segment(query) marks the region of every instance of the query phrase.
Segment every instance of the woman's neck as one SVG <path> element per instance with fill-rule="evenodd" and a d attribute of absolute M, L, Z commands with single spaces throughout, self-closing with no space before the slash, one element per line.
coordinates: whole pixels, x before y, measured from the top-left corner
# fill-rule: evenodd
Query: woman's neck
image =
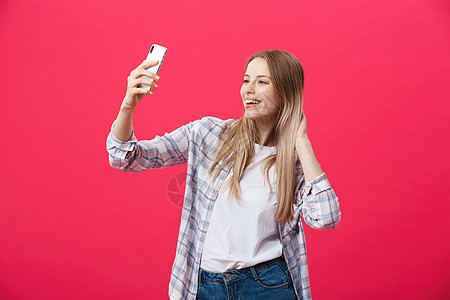
<path fill-rule="evenodd" d="M 264 120 L 255 120 L 258 133 L 259 140 L 259 144 L 263 146 L 275 146 L 275 121 L 266 119 Z"/>

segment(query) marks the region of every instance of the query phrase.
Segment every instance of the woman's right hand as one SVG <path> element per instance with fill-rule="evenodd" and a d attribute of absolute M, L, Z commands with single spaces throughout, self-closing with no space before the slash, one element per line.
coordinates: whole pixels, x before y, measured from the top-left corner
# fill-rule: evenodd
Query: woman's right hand
<path fill-rule="evenodd" d="M 140 88 L 138 84 L 145 84 L 151 86 L 152 90 L 158 87 L 154 81 L 159 80 L 159 76 L 145 69 L 149 68 L 158 64 L 158 61 L 143 61 L 137 68 L 132 71 L 128 77 L 128 82 L 126 95 L 124 99 L 122 104 L 122 108 L 127 109 L 134 110 L 135 108 L 144 96 L 148 96 L 153 93 L 144 88 Z"/>

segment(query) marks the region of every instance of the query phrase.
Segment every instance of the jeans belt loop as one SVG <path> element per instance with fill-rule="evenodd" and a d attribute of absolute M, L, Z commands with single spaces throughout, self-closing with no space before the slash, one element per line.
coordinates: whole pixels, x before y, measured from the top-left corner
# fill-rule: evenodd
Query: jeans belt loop
<path fill-rule="evenodd" d="M 250 269 L 253 276 L 255 280 L 259 280 L 259 278 L 257 273 L 254 267 L 251 267 Z"/>
<path fill-rule="evenodd" d="M 198 280 L 198 285 L 201 286 L 202 285 L 202 281 L 201 277 L 202 273 L 202 269 L 200 268 L 199 267 Z"/>

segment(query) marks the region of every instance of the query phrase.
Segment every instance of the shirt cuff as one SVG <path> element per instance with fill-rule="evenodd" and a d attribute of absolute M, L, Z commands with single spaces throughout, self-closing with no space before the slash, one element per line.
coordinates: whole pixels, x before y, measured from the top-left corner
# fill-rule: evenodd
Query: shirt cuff
<path fill-rule="evenodd" d="M 311 190 L 314 195 L 331 188 L 331 186 L 327 178 L 325 173 L 322 173 L 310 181 L 306 182 L 304 195 L 308 195 Z"/>
<path fill-rule="evenodd" d="M 110 145 L 109 143 L 109 148 L 115 147 L 116 148 L 120 150 L 129 151 L 130 151 L 134 150 L 135 144 L 138 141 L 133 131 L 131 137 L 126 141 L 119 140 L 119 139 L 114 136 L 113 131 L 114 126 L 116 122 L 115 120 L 112 125 L 110 134 L 109 139 Z"/>

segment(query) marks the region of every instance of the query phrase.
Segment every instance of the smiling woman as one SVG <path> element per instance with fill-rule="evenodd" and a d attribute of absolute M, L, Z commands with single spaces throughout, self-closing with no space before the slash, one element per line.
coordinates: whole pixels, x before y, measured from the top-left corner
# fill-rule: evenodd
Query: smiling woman
<path fill-rule="evenodd" d="M 270 71 L 267 63 L 265 59 L 261 57 L 257 57 L 251 61 L 248 65 L 246 74 L 244 76 L 244 81 L 241 90 L 241 95 L 244 100 L 245 112 L 245 117 L 251 119 L 256 120 L 261 130 L 259 136 L 263 145 L 271 141 L 266 141 L 275 124 L 281 103 L 281 99 L 277 94 L 270 75 Z"/>
<path fill-rule="evenodd" d="M 256 53 L 248 59 L 241 92 L 245 112 L 243 118 L 223 120 L 213 117 L 205 117 L 185 125 L 174 131 L 147 141 L 138 141 L 133 133 L 132 119 L 135 108 L 144 95 L 150 95 L 147 91 L 139 88 L 139 84 L 147 84 L 156 89 L 157 85 L 145 77 L 158 81 L 159 77 L 145 70 L 153 64 L 146 61 L 132 71 L 128 79 L 128 88 L 118 116 L 107 139 L 107 147 L 112 167 L 134 172 L 187 163 L 186 189 L 176 255 L 169 286 L 170 299 L 311 299 L 304 232 L 301 218 L 312 228 L 322 229 L 335 228 L 340 220 L 339 202 L 316 158 L 306 132 L 306 119 L 302 109 L 303 69 L 295 56 L 287 52 L 278 50 L 268 50 Z"/>

